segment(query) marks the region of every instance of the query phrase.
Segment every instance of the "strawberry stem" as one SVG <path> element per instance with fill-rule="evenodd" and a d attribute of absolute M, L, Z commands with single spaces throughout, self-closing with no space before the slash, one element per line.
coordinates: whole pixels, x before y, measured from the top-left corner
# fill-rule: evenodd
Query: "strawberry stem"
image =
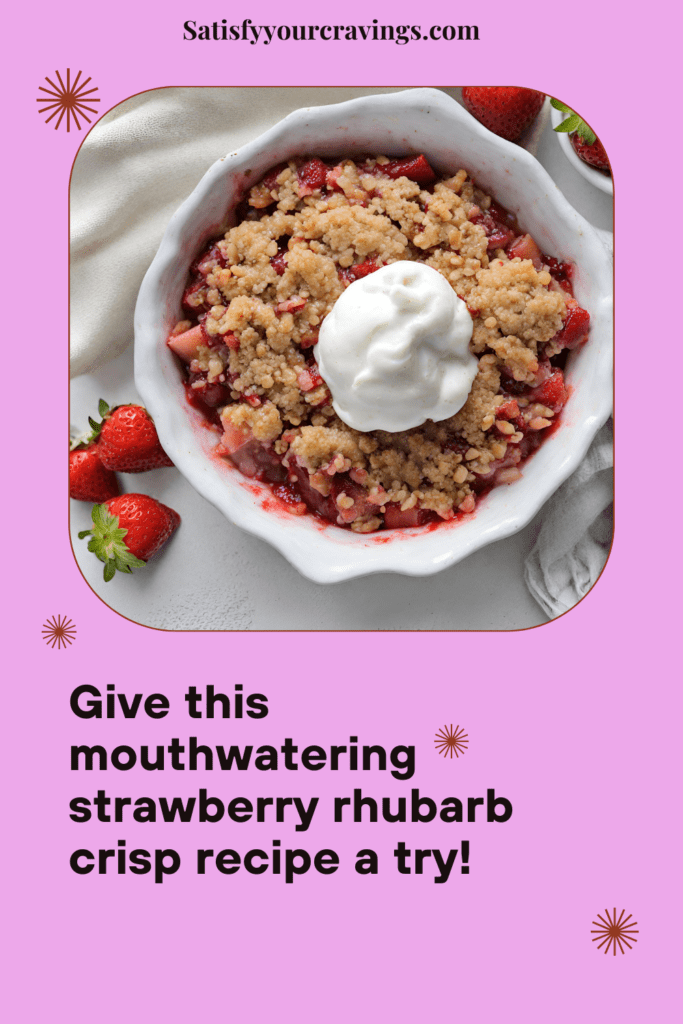
<path fill-rule="evenodd" d="M 103 580 L 108 583 L 118 571 L 130 574 L 132 568 L 143 567 L 146 563 L 133 554 L 128 548 L 124 540 L 128 530 L 119 526 L 119 517 L 111 514 L 105 504 L 93 506 L 91 516 L 94 528 L 78 532 L 79 540 L 89 536 L 88 550 L 94 553 L 98 559 L 104 563 Z"/>

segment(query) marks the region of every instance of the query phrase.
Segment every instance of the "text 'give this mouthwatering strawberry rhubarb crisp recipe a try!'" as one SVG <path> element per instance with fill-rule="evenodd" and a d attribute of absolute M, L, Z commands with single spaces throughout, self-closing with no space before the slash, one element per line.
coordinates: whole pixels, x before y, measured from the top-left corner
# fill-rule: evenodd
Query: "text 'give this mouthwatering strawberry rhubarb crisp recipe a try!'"
<path fill-rule="evenodd" d="M 360 533 L 464 517 L 491 488 L 520 478 L 520 466 L 551 431 L 569 395 L 562 374 L 567 352 L 586 341 L 590 316 L 572 298 L 572 265 L 542 254 L 533 239 L 519 229 L 513 216 L 484 194 L 463 170 L 438 180 L 425 157 L 377 158 L 326 163 L 317 158 L 293 159 L 272 169 L 246 196 L 236 211 L 237 223 L 193 263 L 182 303 L 188 317 L 177 324 L 167 342 L 184 364 L 187 398 L 220 433 L 220 450 L 245 476 L 268 482 L 284 507 L 295 514 L 311 513 Z"/>

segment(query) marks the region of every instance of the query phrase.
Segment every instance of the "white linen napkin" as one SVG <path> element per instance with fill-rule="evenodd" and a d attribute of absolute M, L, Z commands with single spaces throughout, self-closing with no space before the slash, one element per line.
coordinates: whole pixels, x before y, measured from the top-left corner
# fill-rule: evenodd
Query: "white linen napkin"
<path fill-rule="evenodd" d="M 353 88 L 173 88 L 150 91 L 124 102 L 97 123 L 84 142 L 73 167 L 71 193 L 71 376 L 92 372 L 120 355 L 133 340 L 133 314 L 139 287 L 171 217 L 212 163 L 258 136 L 293 111 L 305 106 L 325 105 L 380 92 L 395 92 L 401 89 Z"/>
<path fill-rule="evenodd" d="M 535 544 L 525 563 L 525 580 L 529 591 L 550 618 L 554 618 L 573 607 L 589 591 L 600 575 L 607 559 L 612 539 L 613 463 L 613 432 L 611 418 L 599 431 L 586 457 L 576 471 L 547 502 L 543 509 L 540 531 Z"/>

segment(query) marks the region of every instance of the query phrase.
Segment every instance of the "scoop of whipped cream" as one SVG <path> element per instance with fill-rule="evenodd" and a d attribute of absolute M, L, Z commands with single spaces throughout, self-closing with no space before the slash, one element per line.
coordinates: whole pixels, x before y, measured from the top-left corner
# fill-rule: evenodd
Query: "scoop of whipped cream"
<path fill-rule="evenodd" d="M 416 427 L 429 419 L 437 421 L 451 417 L 464 406 L 479 364 L 468 348 L 474 324 L 466 305 L 440 273 L 424 263 L 400 260 L 356 281 L 345 290 L 322 323 L 315 355 L 321 374 L 330 390 L 335 411 L 346 424 L 360 431 L 383 430 L 396 432 Z"/>

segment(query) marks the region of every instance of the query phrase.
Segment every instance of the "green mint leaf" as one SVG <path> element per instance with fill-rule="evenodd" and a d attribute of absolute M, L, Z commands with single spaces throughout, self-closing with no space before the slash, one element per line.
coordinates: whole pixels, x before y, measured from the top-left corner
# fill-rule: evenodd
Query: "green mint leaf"
<path fill-rule="evenodd" d="M 559 125 L 555 127 L 554 132 L 569 133 L 577 130 L 580 124 L 582 124 L 582 120 L 579 115 L 574 113 Z"/>
<path fill-rule="evenodd" d="M 555 98 L 550 99 L 551 106 L 558 110 L 562 112 L 569 113 L 573 113 L 570 107 Z"/>

